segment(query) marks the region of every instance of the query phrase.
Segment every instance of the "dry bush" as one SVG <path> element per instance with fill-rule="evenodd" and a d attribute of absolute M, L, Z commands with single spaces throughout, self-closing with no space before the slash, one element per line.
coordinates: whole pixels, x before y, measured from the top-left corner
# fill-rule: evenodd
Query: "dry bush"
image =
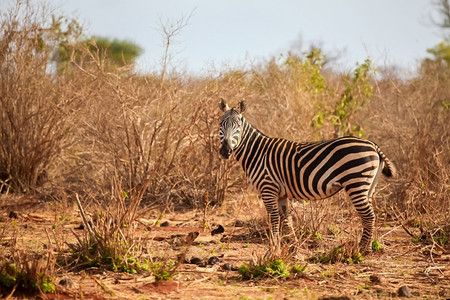
<path fill-rule="evenodd" d="M 87 49 L 77 49 L 77 53 L 85 53 L 85 60 L 79 58 L 71 62 L 74 66 L 65 79 L 78 96 L 86 99 L 85 104 L 78 112 L 79 117 L 72 126 L 77 136 L 77 143 L 65 152 L 65 159 L 69 168 L 75 168 L 80 171 L 69 179 L 72 188 L 95 194 L 97 198 L 108 198 L 112 178 L 120 178 L 125 192 L 132 190 L 140 185 L 151 175 L 151 179 L 144 200 L 148 204 L 152 203 L 165 204 L 173 200 L 178 204 L 187 204 L 192 207 L 201 206 L 206 193 L 216 202 L 222 201 L 224 192 L 221 183 L 226 171 L 215 154 L 217 146 L 215 125 L 218 117 L 215 111 L 216 103 L 215 99 L 209 98 L 207 89 L 193 87 L 193 91 L 187 90 L 185 81 L 175 77 L 163 80 L 155 76 L 137 76 L 127 70 L 119 69 L 112 70 L 108 65 L 107 59 L 101 59 L 97 53 L 93 53 Z"/>
<path fill-rule="evenodd" d="M 259 129 L 271 136 L 285 138 L 300 141 L 307 141 L 315 139 L 315 133 L 311 129 L 311 121 L 315 115 L 314 106 L 317 100 L 328 97 L 328 92 L 325 87 L 324 79 L 320 73 L 321 67 L 321 62 L 312 61 L 311 59 L 288 55 L 287 57 L 280 60 L 273 59 L 262 65 L 255 67 L 251 74 L 251 79 L 249 85 L 252 92 L 249 103 L 249 111 L 247 114 L 248 120 Z M 271 122 L 267 122 L 269 117 Z"/>
<path fill-rule="evenodd" d="M 139 208 L 142 197 L 151 178 L 149 178 L 137 189 L 128 194 L 124 193 L 120 182 L 114 181 L 112 185 L 111 196 L 111 202 L 109 205 L 95 200 L 89 206 L 89 214 L 77 194 L 76 196 L 79 211 L 85 230 L 84 235 L 79 235 L 72 231 L 76 238 L 78 243 L 72 246 L 71 257 L 65 261 L 76 266 L 73 268 L 79 268 L 83 266 L 103 266 L 114 271 L 136 272 L 142 270 L 141 263 L 145 260 L 141 259 L 144 252 L 143 248 L 145 244 L 142 241 L 143 237 L 141 232 L 138 232 L 136 220 L 139 218 Z M 90 203 L 85 200 L 84 203 Z"/>
<path fill-rule="evenodd" d="M 72 141 L 68 129 L 67 121 L 77 104 L 77 99 L 71 95 L 69 90 L 54 76 L 50 62 L 55 44 L 61 31 L 47 23 L 48 17 L 45 7 L 33 7 L 27 3 L 18 3 L 16 7 L 1 14 L 0 37 L 0 185 L 0 191 L 26 192 L 41 186 L 48 181 L 53 174 L 49 174 L 49 169 L 59 155 L 62 149 L 69 146 Z"/>
<path fill-rule="evenodd" d="M 450 128 L 449 123 L 450 111 L 448 107 L 450 76 L 448 69 L 436 68 L 427 68 L 418 77 L 405 81 L 388 72 L 385 80 L 379 82 L 374 101 L 370 104 L 370 116 L 366 122 L 371 129 L 370 137 L 378 142 L 388 156 L 394 161 L 400 172 L 399 178 L 382 193 L 384 201 L 379 201 L 380 212 L 388 216 L 399 218 L 405 224 L 416 226 L 425 231 L 438 228 L 450 223 L 450 176 Z M 446 228 L 447 236 L 450 228 Z"/>
<path fill-rule="evenodd" d="M 67 25 L 68 30 L 62 30 L 61 18 L 51 18 L 41 8 L 18 2 L 16 7 L 2 17 L 1 62 L 1 112 L 0 175 L 2 191 L 24 192 L 40 186 L 45 180 L 61 189 L 54 196 L 61 192 L 86 194 L 99 199 L 110 199 L 111 178 L 119 178 L 124 192 L 129 192 L 137 187 L 152 174 L 145 198 L 147 202 L 165 203 L 171 200 L 194 207 L 202 205 L 206 194 L 215 202 L 223 201 L 229 169 L 220 162 L 216 152 L 217 142 L 215 125 L 219 122 L 216 110 L 217 91 L 207 82 L 191 82 L 176 74 L 165 74 L 164 79 L 152 75 L 142 76 L 134 75 L 130 65 L 120 68 L 112 66 L 108 58 L 93 44 L 79 43 L 80 33 L 73 29 L 73 36 L 68 36 L 77 23 Z M 63 48 L 70 61 L 58 62 L 58 51 Z M 56 175 L 65 181 L 56 181 Z"/>

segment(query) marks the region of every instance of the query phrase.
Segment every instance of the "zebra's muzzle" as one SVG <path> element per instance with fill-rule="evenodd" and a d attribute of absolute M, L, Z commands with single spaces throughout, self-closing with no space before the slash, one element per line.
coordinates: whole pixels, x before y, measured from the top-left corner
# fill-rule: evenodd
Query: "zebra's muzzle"
<path fill-rule="evenodd" d="M 232 149 L 228 142 L 225 141 L 222 145 L 219 152 L 222 157 L 226 159 L 227 159 L 231 156 L 232 152 Z"/>

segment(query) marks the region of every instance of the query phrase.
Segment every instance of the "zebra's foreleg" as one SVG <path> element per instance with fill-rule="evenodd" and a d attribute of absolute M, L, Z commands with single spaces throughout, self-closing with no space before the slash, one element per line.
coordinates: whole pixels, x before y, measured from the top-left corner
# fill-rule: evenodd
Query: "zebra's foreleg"
<path fill-rule="evenodd" d="M 262 194 L 262 198 L 267 212 L 269 224 L 270 232 L 270 236 L 271 248 L 275 250 L 275 252 L 279 252 L 280 248 L 280 212 L 278 206 L 278 202 L 277 204 L 278 197 L 274 197 L 273 195 Z"/>
<path fill-rule="evenodd" d="M 280 214 L 281 222 L 281 232 L 283 232 L 283 228 L 286 228 L 288 232 L 286 236 L 293 236 L 293 237 L 296 243 L 297 239 L 295 233 L 291 211 L 292 211 L 292 207 L 291 207 L 289 199 L 286 197 L 284 197 L 279 199 L 278 204 Z"/>

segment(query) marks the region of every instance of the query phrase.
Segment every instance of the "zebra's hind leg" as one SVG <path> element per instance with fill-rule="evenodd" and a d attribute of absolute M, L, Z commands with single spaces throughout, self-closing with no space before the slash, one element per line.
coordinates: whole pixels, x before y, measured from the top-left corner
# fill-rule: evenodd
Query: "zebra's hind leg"
<path fill-rule="evenodd" d="M 348 185 L 345 189 L 347 193 L 351 199 L 357 211 L 362 219 L 363 228 L 363 232 L 359 248 L 361 253 L 365 254 L 371 250 L 371 246 L 375 224 L 375 214 L 372 205 L 372 198 L 373 194 L 378 182 L 381 173 L 383 168 L 383 163 L 381 163 L 376 170 L 372 177 L 368 176 L 365 178 L 371 178 L 371 180 L 367 180 L 352 184 Z"/>
<path fill-rule="evenodd" d="M 372 240 L 375 223 L 375 214 L 371 202 L 371 198 L 369 195 L 369 190 L 368 185 L 362 184 L 357 190 L 353 189 L 346 188 L 346 191 L 362 220 L 363 230 L 361 240 L 359 245 L 359 249 L 362 254 L 365 254 L 369 251 Z"/>
<path fill-rule="evenodd" d="M 366 254 L 370 251 L 373 235 L 373 233 L 375 225 L 375 214 L 372 207 L 371 203 L 368 201 L 368 206 L 362 211 L 358 210 L 359 214 L 361 215 L 363 227 L 363 232 L 359 247 L 361 253 Z"/>
<path fill-rule="evenodd" d="M 297 242 L 297 237 L 296 237 L 294 228 L 293 224 L 292 213 L 291 215 L 292 209 L 289 199 L 286 197 L 281 197 L 283 198 L 279 198 L 278 205 L 280 214 L 281 224 L 281 232 L 283 232 L 283 228 L 284 229 L 288 230 L 286 235 L 288 238 L 292 236 L 295 242 Z"/>

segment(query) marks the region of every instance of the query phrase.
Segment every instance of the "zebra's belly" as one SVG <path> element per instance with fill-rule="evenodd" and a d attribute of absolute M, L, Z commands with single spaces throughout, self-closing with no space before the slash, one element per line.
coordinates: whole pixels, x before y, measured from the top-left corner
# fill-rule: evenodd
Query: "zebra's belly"
<path fill-rule="evenodd" d="M 280 197 L 284 197 L 285 196 L 289 198 L 289 199 L 302 200 L 319 200 L 327 198 L 332 196 L 341 190 L 343 187 L 340 183 L 336 182 L 328 185 L 327 188 L 319 193 L 315 193 L 313 194 L 298 190 L 290 189 L 285 185 L 282 189 L 284 193 L 280 193 Z"/>

